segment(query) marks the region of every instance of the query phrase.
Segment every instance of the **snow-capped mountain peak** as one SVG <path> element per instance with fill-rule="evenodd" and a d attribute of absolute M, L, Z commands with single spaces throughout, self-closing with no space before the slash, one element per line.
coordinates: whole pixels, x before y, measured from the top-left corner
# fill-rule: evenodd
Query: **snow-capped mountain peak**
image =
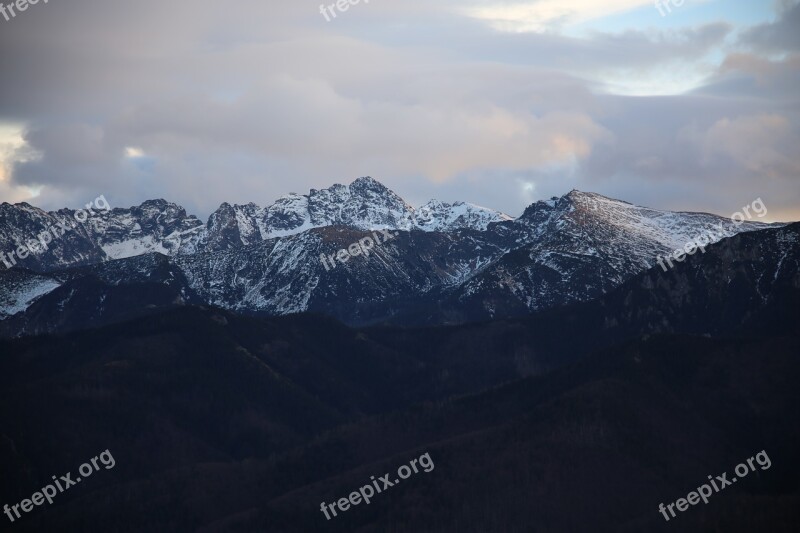
<path fill-rule="evenodd" d="M 282 197 L 270 206 L 222 204 L 204 224 L 177 205 L 159 199 L 135 207 L 101 212 L 63 238 L 55 240 L 46 253 L 32 255 L 17 265 L 37 272 L 17 268 L 0 273 L 0 317 L 21 313 L 38 301 L 63 302 L 89 287 L 98 295 L 132 284 L 172 284 L 167 292 L 158 289 L 160 301 L 196 301 L 242 311 L 280 314 L 307 311 L 325 312 L 353 322 L 387 319 L 400 313 L 415 315 L 428 305 L 439 309 L 451 320 L 475 320 L 523 313 L 595 298 L 654 265 L 662 257 L 713 231 L 712 243 L 734 234 L 770 227 L 752 220 L 736 226 L 731 219 L 705 213 L 670 212 L 646 208 L 596 194 L 574 190 L 561 197 L 534 203 L 517 219 L 474 204 L 433 200 L 416 209 L 373 178 L 360 178 L 347 186 L 339 184 L 304 195 L 293 193 Z M 48 213 L 26 204 L 0 206 L 0 252 L 72 215 L 70 210 Z M 331 255 L 373 235 L 378 229 L 396 232 L 391 240 L 379 240 L 369 254 L 338 261 Z"/>
<path fill-rule="evenodd" d="M 414 228 L 424 231 L 453 231 L 463 229 L 472 229 L 484 232 L 491 222 L 513 221 L 513 218 L 503 213 L 487 208 L 464 202 L 447 203 L 436 200 L 432 200 L 414 211 Z"/>
<path fill-rule="evenodd" d="M 291 193 L 278 199 L 271 205 L 261 208 L 254 204 L 238 205 L 223 204 L 210 218 L 206 230 L 199 243 L 200 248 L 211 250 L 229 249 L 240 245 L 250 245 L 273 238 L 286 237 L 316 228 L 339 226 L 360 230 L 393 229 L 397 230 L 452 231 L 463 229 L 485 230 L 491 222 L 514 220 L 508 215 L 475 205 L 462 202 L 451 204 L 433 201 L 418 209 L 413 208 L 394 192 L 372 177 L 360 177 L 348 185 L 335 184 L 325 189 L 311 189 L 308 195 Z"/>

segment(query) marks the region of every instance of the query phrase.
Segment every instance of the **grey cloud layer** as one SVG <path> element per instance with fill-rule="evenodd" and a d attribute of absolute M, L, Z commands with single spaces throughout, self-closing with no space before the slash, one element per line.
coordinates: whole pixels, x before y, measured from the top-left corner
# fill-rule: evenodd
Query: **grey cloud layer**
<path fill-rule="evenodd" d="M 0 120 L 26 123 L 25 141 L 41 158 L 13 163 L 12 181 L 0 181 L 0 200 L 16 186 L 45 186 L 37 203 L 52 208 L 103 192 L 116 206 L 164 196 L 204 216 L 223 201 L 267 203 L 290 190 L 299 192 L 364 175 L 374 175 L 408 198 L 422 203 L 431 196 L 485 203 L 517 215 L 527 202 L 578 187 L 664 208 L 692 208 L 730 212 L 738 202 L 774 193 L 774 212 L 788 212 L 800 204 L 796 159 L 798 59 L 793 54 L 776 61 L 757 55 L 767 44 L 792 50 L 784 31 L 798 10 L 788 5 L 777 22 L 742 33 L 741 48 L 728 49 L 732 28 L 726 21 L 671 31 L 636 30 L 618 34 L 597 33 L 583 39 L 554 34 L 505 34 L 460 14 L 454 2 L 373 2 L 327 24 L 312 3 L 241 0 L 231 5 L 207 1 L 143 2 L 58 2 L 2 28 L 0 46 L 14 53 L 2 54 L 0 83 Z M 710 53 L 723 49 L 731 54 L 703 88 L 682 96 L 645 98 L 603 95 L 605 74 L 643 76 L 682 64 L 703 64 Z M 143 150 L 145 157 L 125 157 L 129 146 Z"/>
<path fill-rule="evenodd" d="M 800 4 L 792 1 L 783 0 L 780 5 L 780 17 L 777 22 L 757 25 L 743 34 L 742 42 L 752 46 L 757 49 L 769 52 L 775 52 L 796 51 L 800 50 Z"/>

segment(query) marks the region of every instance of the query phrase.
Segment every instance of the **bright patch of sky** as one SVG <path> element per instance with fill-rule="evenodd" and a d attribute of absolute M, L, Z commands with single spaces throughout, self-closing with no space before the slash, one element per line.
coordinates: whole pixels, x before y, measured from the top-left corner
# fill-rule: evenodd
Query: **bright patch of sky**
<path fill-rule="evenodd" d="M 627 69 L 589 73 L 573 72 L 578 75 L 589 75 L 608 93 L 635 96 L 683 94 L 703 84 L 706 79 L 724 60 L 739 31 L 754 25 L 774 20 L 777 6 L 769 2 L 749 0 L 685 0 L 679 7 L 674 0 L 612 0 L 605 2 L 590 2 L 586 0 L 542 0 L 537 2 L 517 3 L 468 10 L 470 16 L 487 22 L 497 31 L 514 33 L 535 32 L 557 33 L 573 38 L 590 40 L 599 33 L 620 34 L 627 32 L 675 32 L 717 23 L 729 23 L 734 29 L 725 42 L 702 57 L 690 62 L 677 60 L 669 69 Z"/>
<path fill-rule="evenodd" d="M 25 141 L 23 137 L 23 125 L 17 123 L 0 121 L 0 195 L 8 195 L 10 201 L 16 201 L 36 198 L 40 196 L 43 186 L 30 186 L 16 187 L 14 191 L 10 190 L 8 183 L 11 173 L 11 166 L 14 161 L 26 161 L 35 155 L 21 150 L 25 145 Z"/>
<path fill-rule="evenodd" d="M 592 34 L 599 32 L 617 34 L 629 31 L 674 31 L 722 22 L 733 26 L 733 31 L 726 41 L 725 47 L 731 45 L 741 30 L 754 25 L 775 20 L 775 5 L 765 1 L 743 0 L 687 0 L 679 7 L 667 0 L 654 0 L 646 5 L 600 18 L 584 21 L 564 28 L 563 34 L 579 38 L 591 38 Z M 696 62 L 675 62 L 671 69 L 659 69 L 648 73 L 620 72 L 605 72 L 598 79 L 610 93 L 635 96 L 660 95 L 675 95 L 690 91 L 703 84 L 708 75 L 723 62 L 729 50 L 718 47 Z M 656 5 L 657 1 L 661 2 L 661 11 Z"/>
<path fill-rule="evenodd" d="M 564 34 L 575 36 L 586 36 L 594 32 L 617 33 L 630 30 L 644 30 L 651 28 L 662 30 L 694 27 L 717 22 L 728 22 L 738 29 L 770 21 L 775 19 L 776 6 L 769 1 L 759 0 L 685 0 L 681 7 L 671 6 L 672 12 L 667 14 L 667 8 L 662 8 L 666 16 L 661 16 L 654 1 L 627 11 L 611 14 L 607 16 L 578 23 L 565 28 Z M 664 5 L 670 0 L 660 0 Z"/>
<path fill-rule="evenodd" d="M 129 158 L 139 158 L 144 156 L 145 155 L 143 151 L 139 148 L 133 147 L 127 147 L 125 150 L 126 156 Z"/>

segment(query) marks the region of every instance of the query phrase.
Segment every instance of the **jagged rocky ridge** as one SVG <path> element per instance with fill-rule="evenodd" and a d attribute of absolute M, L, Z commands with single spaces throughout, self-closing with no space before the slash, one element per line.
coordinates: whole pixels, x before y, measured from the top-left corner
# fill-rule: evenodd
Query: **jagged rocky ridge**
<path fill-rule="evenodd" d="M 795 407 L 800 399 L 797 326 L 800 310 L 800 223 L 785 227 L 736 235 L 681 263 L 667 276 L 650 269 L 596 300 L 515 319 L 449 327 L 349 329 L 328 318 L 306 315 L 254 318 L 215 309 L 181 308 L 91 331 L 0 342 L 0 414 L 4 501 L 20 501 L 44 478 L 84 453 L 88 445 L 112 449 L 118 468 L 81 486 L 88 496 L 62 502 L 53 512 L 33 513 L 18 524 L 22 531 L 76 531 L 91 513 L 108 531 L 315 531 L 327 526 L 336 531 L 370 530 L 521 531 L 531 524 L 549 523 L 552 531 L 582 531 L 588 522 L 598 531 L 640 532 L 674 530 L 655 509 L 665 494 L 681 495 L 698 472 L 724 472 L 756 450 L 766 450 L 775 467 L 748 476 L 746 488 L 680 517 L 680 531 L 707 531 L 710 522 L 727 532 L 795 531 L 800 433 Z M 403 513 L 390 498 L 376 498 L 368 510 L 325 522 L 316 505 L 348 493 L 376 472 L 389 472 L 425 451 L 437 462 L 434 473 L 413 478 L 414 490 L 397 489 Z M 137 257 L 137 271 L 157 270 L 162 282 L 176 273 L 165 255 Z M 532 493 L 546 496 L 547 506 L 530 505 Z M 452 521 L 466 508 L 471 513 L 453 528 Z M 107 281 L 125 272 L 105 270 Z M 584 514 L 575 517 L 576 501 Z"/>
<path fill-rule="evenodd" d="M 534 203 L 518 219 L 466 203 L 447 204 L 433 201 L 416 210 L 373 178 L 360 178 L 348 186 L 338 185 L 303 196 L 292 194 L 267 207 L 222 205 L 205 224 L 176 205 L 160 200 L 146 202 L 139 207 L 102 212 L 46 253 L 20 263 L 24 267 L 0 272 L 0 320 L 15 314 L 27 335 L 67 328 L 63 321 L 50 315 L 69 309 L 92 324 L 161 306 L 203 303 L 247 313 L 285 314 L 309 311 L 328 314 L 351 324 L 383 323 L 453 323 L 519 315 L 597 297 L 652 266 L 656 257 L 680 247 L 711 229 L 720 237 L 770 227 L 753 221 L 737 226 L 729 220 L 711 214 L 666 212 L 639 207 L 591 193 L 573 191 L 563 197 Z M 0 250 L 10 250 L 14 242 L 36 233 L 53 220 L 71 216 L 71 212 L 46 213 L 26 204 L 0 207 Z M 381 229 L 389 229 L 398 236 L 374 249 L 369 257 L 358 257 L 327 270 L 319 260 Z"/>

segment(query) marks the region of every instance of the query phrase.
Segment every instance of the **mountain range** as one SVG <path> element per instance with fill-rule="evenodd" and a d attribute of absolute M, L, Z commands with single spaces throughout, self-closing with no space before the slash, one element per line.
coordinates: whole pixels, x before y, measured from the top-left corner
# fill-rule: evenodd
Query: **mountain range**
<path fill-rule="evenodd" d="M 26 531 L 373 532 L 671 532 L 794 532 L 800 520 L 800 426 L 799 422 L 800 224 L 741 224 L 709 214 L 658 211 L 579 191 L 531 205 L 516 219 L 472 205 L 434 202 L 415 210 L 372 179 L 276 202 L 283 207 L 223 206 L 205 224 L 164 200 L 101 213 L 40 256 L 0 273 L 0 469 L 0 500 L 16 503 L 100 450 L 109 449 L 117 463 L 14 523 L 0 521 L 0 530 Z M 426 452 L 436 468 L 409 479 L 371 502 L 327 522 L 319 508 Z M 773 464 L 667 523 L 657 509 L 762 450 Z M 48 214 L 26 205 L 0 207 L 5 244 L 74 215 L 68 210 Z M 384 230 L 393 236 L 370 253 L 327 270 L 319 259 Z M 710 231 L 718 240 L 665 271 L 653 260 Z M 383 202 L 377 211 L 359 202 Z"/>
<path fill-rule="evenodd" d="M 800 426 L 797 422 L 800 337 L 800 223 L 727 237 L 664 273 L 658 268 L 643 271 L 598 298 L 517 318 L 441 327 L 410 328 L 385 325 L 354 329 L 315 314 L 255 318 L 200 304 L 160 308 L 139 317 L 119 317 L 119 323 L 62 334 L 0 340 L 0 499 L 15 503 L 95 451 L 110 448 L 118 464 L 12 526 L 14 531 L 73 531 L 89 529 L 121 532 L 178 530 L 212 532 L 278 531 L 523 532 L 597 531 L 612 532 L 796 531 L 800 496 Z M 424 452 L 437 465 L 431 473 L 409 479 L 363 508 L 326 522 L 318 503 L 334 501 Z M 667 523 L 658 512 L 658 503 L 675 500 L 705 481 L 707 475 L 725 472 L 764 449 L 773 467 L 759 472 Z M 165 255 L 138 257 L 140 272 L 179 273 Z M 127 284 L 128 298 L 159 302 L 158 283 Z M 131 264 L 114 261 L 122 275 Z"/>
<path fill-rule="evenodd" d="M 367 177 L 304 195 L 289 194 L 267 207 L 222 204 L 204 224 L 179 206 L 162 200 L 150 200 L 137 207 L 99 212 L 62 239 L 56 239 L 45 252 L 30 255 L 13 268 L 0 270 L 0 320 L 0 335 L 22 335 L 64 331 L 76 326 L 93 327 L 170 306 L 205 304 L 247 314 L 278 315 L 307 312 L 326 314 L 351 325 L 384 324 L 450 324 L 518 316 L 596 298 L 655 265 L 656 259 L 711 231 L 719 238 L 779 226 L 750 221 L 740 224 L 712 214 L 660 211 L 574 190 L 562 197 L 533 203 L 517 218 L 472 204 L 432 201 L 416 210 L 375 179 Z M 28 204 L 0 204 L 0 250 L 10 250 L 54 224 L 72 218 L 74 211 L 45 212 Z M 331 270 L 321 259 L 372 235 L 377 230 L 389 230 L 397 237 Z"/>

